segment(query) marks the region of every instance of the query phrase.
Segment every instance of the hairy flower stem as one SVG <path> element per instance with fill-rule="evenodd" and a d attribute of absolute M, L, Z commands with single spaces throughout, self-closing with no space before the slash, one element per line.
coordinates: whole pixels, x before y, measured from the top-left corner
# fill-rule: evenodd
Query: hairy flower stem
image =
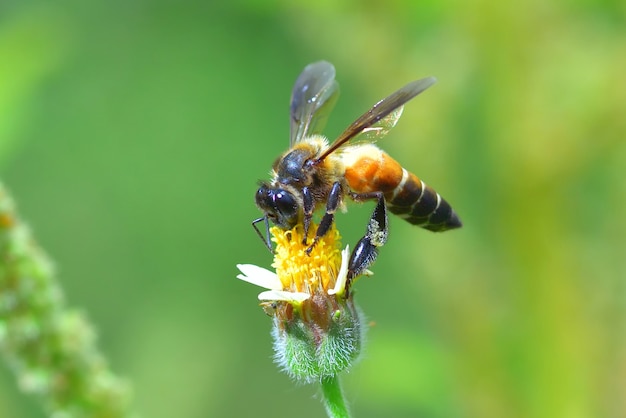
<path fill-rule="evenodd" d="M 17 217 L 12 199 L 0 182 L 0 355 L 14 373 L 19 387 L 23 392 L 35 394 L 42 400 L 48 416 L 74 417 L 114 418 L 131 416 L 129 409 L 130 394 L 128 385 L 110 372 L 104 358 L 97 350 L 94 331 L 82 313 L 67 308 L 61 289 L 56 280 L 50 261 L 34 241 L 27 226 Z"/>
<path fill-rule="evenodd" d="M 340 386 L 339 377 L 336 375 L 322 378 L 321 383 L 325 407 L 329 418 L 349 418 L 349 412 Z"/>

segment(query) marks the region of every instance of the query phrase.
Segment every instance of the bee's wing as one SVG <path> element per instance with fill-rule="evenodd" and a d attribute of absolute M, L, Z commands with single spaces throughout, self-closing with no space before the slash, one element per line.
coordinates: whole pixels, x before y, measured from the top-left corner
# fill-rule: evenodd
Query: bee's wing
<path fill-rule="evenodd" d="M 343 143 L 344 145 L 349 143 L 349 144 L 353 145 L 357 143 L 372 143 L 385 136 L 397 123 L 403 112 L 404 106 L 401 105 L 386 116 L 370 126 L 362 129 L 361 131 L 350 138 Z"/>
<path fill-rule="evenodd" d="M 377 103 L 368 111 L 352 123 L 315 162 L 320 162 L 330 154 L 349 142 L 367 141 L 371 142 L 385 135 L 389 130 L 395 126 L 402 113 L 403 105 L 435 83 L 436 79 L 432 76 L 411 82 Z"/>
<path fill-rule="evenodd" d="M 324 61 L 320 61 L 307 66 L 297 79 L 292 92 L 290 110 L 290 146 L 313 134 L 318 133 L 322 130 L 333 107 L 338 97 L 338 84 L 335 80 L 335 69 L 333 65 Z"/>

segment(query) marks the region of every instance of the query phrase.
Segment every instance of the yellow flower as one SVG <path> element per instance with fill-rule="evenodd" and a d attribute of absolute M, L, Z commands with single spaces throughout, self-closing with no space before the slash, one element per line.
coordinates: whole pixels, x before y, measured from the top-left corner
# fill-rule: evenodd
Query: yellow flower
<path fill-rule="evenodd" d="M 312 225 L 307 243 L 303 245 L 303 226 L 299 224 L 291 230 L 283 230 L 277 227 L 270 229 L 276 248 L 273 265 L 277 273 L 249 264 L 238 265 L 240 272 L 238 278 L 268 289 L 258 295 L 264 309 L 273 319 L 272 335 L 274 340 L 275 361 L 292 377 L 304 382 L 320 381 L 331 377 L 351 366 L 358 356 L 362 345 L 364 329 L 359 309 L 355 306 L 350 288 L 354 278 L 348 281 L 349 248 L 340 251 L 340 235 L 334 226 L 307 252 L 313 242 L 317 225 Z"/>
<path fill-rule="evenodd" d="M 317 294 L 322 294 L 342 296 L 346 290 L 349 256 L 349 248 L 340 251 L 340 234 L 334 226 L 316 244 L 308 255 L 306 251 L 312 243 L 317 226 L 312 224 L 307 244 L 303 244 L 303 226 L 299 224 L 291 230 L 283 230 L 277 227 L 270 228 L 272 239 L 276 244 L 275 258 L 272 267 L 276 268 L 276 273 L 254 265 L 246 264 L 237 265 L 242 274 L 236 276 L 240 279 L 270 290 L 260 293 L 259 300 L 264 301 L 284 301 L 299 304 Z"/>

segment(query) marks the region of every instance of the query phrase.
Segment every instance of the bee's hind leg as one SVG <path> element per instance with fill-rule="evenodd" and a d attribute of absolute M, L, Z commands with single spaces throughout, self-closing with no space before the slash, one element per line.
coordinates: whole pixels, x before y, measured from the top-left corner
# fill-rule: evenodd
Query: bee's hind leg
<path fill-rule="evenodd" d="M 353 279 L 363 273 L 375 260 L 378 254 L 378 248 L 386 243 L 388 233 L 387 210 L 383 194 L 379 192 L 364 194 L 355 194 L 352 196 L 356 201 L 377 198 L 378 202 L 370 218 L 365 236 L 361 238 L 353 250 L 351 254 L 348 266 L 348 287 Z"/>

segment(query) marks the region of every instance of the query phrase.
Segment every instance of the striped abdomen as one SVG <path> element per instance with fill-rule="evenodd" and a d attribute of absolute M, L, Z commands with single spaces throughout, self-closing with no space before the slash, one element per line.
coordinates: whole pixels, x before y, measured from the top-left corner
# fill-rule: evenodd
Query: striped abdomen
<path fill-rule="evenodd" d="M 443 231 L 460 227 L 461 222 L 451 206 L 434 190 L 413 174 L 409 172 L 387 154 L 374 145 L 364 145 L 347 150 L 343 158 L 345 165 L 345 176 L 349 186 L 355 193 L 366 193 L 379 191 L 384 194 L 389 211 L 401 217 L 410 223 L 432 231 Z"/>

